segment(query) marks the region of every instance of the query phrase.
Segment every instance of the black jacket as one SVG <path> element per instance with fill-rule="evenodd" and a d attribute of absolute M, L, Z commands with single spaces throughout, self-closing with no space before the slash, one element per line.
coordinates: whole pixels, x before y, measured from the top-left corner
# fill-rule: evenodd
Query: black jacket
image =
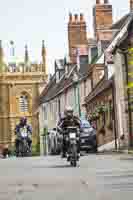
<path fill-rule="evenodd" d="M 75 127 L 80 128 L 80 125 L 81 123 L 79 118 L 75 116 L 71 117 L 73 118 L 64 117 L 60 119 L 57 125 L 57 129 L 61 134 L 63 130 L 64 130 L 69 126 L 77 126 Z"/>

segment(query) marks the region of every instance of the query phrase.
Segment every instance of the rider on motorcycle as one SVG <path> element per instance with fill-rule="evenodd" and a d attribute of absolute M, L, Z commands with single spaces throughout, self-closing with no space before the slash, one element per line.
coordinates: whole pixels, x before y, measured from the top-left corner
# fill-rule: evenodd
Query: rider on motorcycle
<path fill-rule="evenodd" d="M 16 151 L 18 151 L 19 143 L 21 139 L 21 135 L 22 131 L 26 131 L 27 133 L 27 137 L 28 135 L 27 140 L 30 150 L 31 148 L 32 141 L 31 138 L 28 136 L 32 135 L 32 130 L 31 126 L 27 124 L 27 118 L 26 117 L 22 117 L 20 120 L 19 124 L 17 126 L 16 124 L 15 133 L 17 135 L 16 142 Z"/>
<path fill-rule="evenodd" d="M 60 119 L 57 125 L 57 129 L 63 137 L 62 153 L 63 153 L 62 157 L 66 157 L 66 154 L 68 147 L 67 143 L 64 136 L 64 132 L 66 128 L 71 126 L 75 126 L 80 129 L 80 125 L 81 123 L 79 118 L 75 116 L 74 117 L 73 110 L 71 107 L 67 107 L 64 112 L 64 117 Z M 78 148 L 77 150 L 79 154 L 80 152 L 80 145 L 78 141 Z"/>

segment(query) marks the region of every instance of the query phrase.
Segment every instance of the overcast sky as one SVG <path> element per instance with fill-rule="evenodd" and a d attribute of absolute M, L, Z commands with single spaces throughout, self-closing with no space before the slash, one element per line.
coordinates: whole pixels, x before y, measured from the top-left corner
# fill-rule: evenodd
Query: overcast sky
<path fill-rule="evenodd" d="M 88 26 L 88 33 L 92 31 L 92 8 L 96 0 L 0 0 L 0 28 L 1 26 L 0 35 L 0 39 L 3 39 L 4 50 L 7 56 L 9 56 L 9 41 L 14 40 L 16 48 L 16 56 L 23 58 L 24 52 L 24 47 L 27 42 L 30 56 L 32 60 L 40 60 L 41 50 L 41 41 L 44 40 L 47 48 L 47 63 L 49 72 L 53 72 L 54 68 L 52 64 L 55 58 L 62 58 L 67 52 L 67 28 L 68 16 L 69 12 L 77 13 L 81 12 L 85 14 L 86 21 Z M 114 22 L 118 19 L 123 15 L 128 12 L 128 0 L 109 0 L 113 4 L 114 14 Z"/>

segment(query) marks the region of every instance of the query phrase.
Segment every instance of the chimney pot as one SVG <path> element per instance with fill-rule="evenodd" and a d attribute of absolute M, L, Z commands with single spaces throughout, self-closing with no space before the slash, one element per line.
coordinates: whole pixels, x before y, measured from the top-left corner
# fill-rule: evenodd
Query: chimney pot
<path fill-rule="evenodd" d="M 84 16 L 81 12 L 80 15 L 80 21 L 84 21 Z"/>
<path fill-rule="evenodd" d="M 72 17 L 73 19 L 72 13 L 69 13 L 69 22 L 72 22 Z"/>
<path fill-rule="evenodd" d="M 108 0 L 104 0 L 104 4 L 108 4 L 110 2 Z"/>
<path fill-rule="evenodd" d="M 75 16 L 75 20 L 77 23 L 78 19 L 78 14 L 73 15 Z"/>

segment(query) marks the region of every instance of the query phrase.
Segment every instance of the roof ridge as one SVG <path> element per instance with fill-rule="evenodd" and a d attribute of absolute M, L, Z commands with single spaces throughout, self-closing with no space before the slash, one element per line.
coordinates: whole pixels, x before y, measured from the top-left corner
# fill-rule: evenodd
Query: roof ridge
<path fill-rule="evenodd" d="M 130 14 L 129 12 L 128 14 L 126 14 L 123 16 L 111 26 L 111 29 L 115 29 L 115 25 L 116 26 L 120 24 L 123 20 L 127 20 L 125 19 L 127 18 L 131 15 Z M 117 29 L 121 29 L 123 27 L 119 28 L 116 28 Z"/>

